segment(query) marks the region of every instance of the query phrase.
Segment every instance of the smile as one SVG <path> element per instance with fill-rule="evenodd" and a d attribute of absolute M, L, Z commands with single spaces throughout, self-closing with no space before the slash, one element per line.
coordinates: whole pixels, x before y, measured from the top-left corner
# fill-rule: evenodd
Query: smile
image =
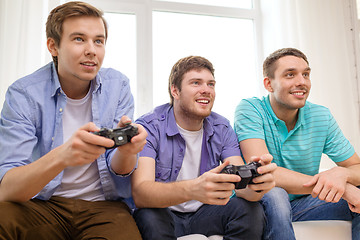
<path fill-rule="evenodd" d="M 207 100 L 197 100 L 196 102 L 200 103 L 207 104 L 211 101 Z"/>

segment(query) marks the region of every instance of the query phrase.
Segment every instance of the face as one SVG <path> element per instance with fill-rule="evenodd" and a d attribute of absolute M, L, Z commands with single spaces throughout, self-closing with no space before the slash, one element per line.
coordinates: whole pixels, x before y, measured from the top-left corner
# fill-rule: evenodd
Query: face
<path fill-rule="evenodd" d="M 176 87 L 172 86 L 172 94 L 174 98 L 174 107 L 178 109 L 182 114 L 189 118 L 197 119 L 201 120 L 206 117 L 210 115 L 213 105 L 215 98 L 215 81 L 213 76 L 209 70 L 205 69 L 201 69 L 200 71 L 192 70 L 183 75 L 183 79 L 181 85 L 182 88 L 180 92 Z"/>
<path fill-rule="evenodd" d="M 298 57 L 292 56 L 286 56 L 277 60 L 276 67 L 274 74 L 274 79 L 265 78 L 264 81 L 265 88 L 270 92 L 270 101 L 275 113 L 282 111 L 296 111 L 304 106 L 309 95 L 310 90 L 311 86 L 310 77 L 310 68 L 304 59 Z"/>
<path fill-rule="evenodd" d="M 59 46 L 56 46 L 52 39 L 48 39 L 48 48 L 52 55 L 58 57 L 58 72 L 61 84 L 68 85 L 71 89 L 71 86 L 75 86 L 78 84 L 83 84 L 89 86 L 89 82 L 95 77 L 101 66 L 105 55 L 105 31 L 104 24 L 101 18 L 91 17 L 83 16 L 85 17 L 74 17 L 66 19 L 63 24 L 63 31 Z"/>

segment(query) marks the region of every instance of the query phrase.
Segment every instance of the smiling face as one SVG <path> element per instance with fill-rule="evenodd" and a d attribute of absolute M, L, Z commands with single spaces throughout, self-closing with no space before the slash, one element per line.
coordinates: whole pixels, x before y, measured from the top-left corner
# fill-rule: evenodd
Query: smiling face
<path fill-rule="evenodd" d="M 214 77 L 209 70 L 204 68 L 199 70 L 191 70 L 184 74 L 183 79 L 181 85 L 181 91 L 173 85 L 171 88 L 171 92 L 174 99 L 174 109 L 177 121 L 183 119 L 198 121 L 202 121 L 205 117 L 209 116 L 214 103 L 215 97 L 215 81 Z M 181 126 L 181 124 L 177 123 Z"/>
<path fill-rule="evenodd" d="M 105 29 L 104 24 L 101 18 L 84 16 L 80 17 L 72 17 L 65 20 L 63 24 L 63 31 L 59 46 L 56 45 L 53 39 L 49 38 L 48 41 L 48 48 L 52 55 L 58 57 L 58 72 L 59 78 L 62 88 L 68 96 L 75 95 L 71 98 L 78 98 L 75 90 L 84 89 L 87 91 L 90 85 L 90 81 L 93 80 L 100 69 L 105 55 Z"/>
<path fill-rule="evenodd" d="M 299 57 L 291 56 L 285 56 L 277 60 L 276 65 L 276 69 L 274 73 L 274 78 L 270 78 L 266 77 L 264 80 L 264 85 L 266 89 L 270 92 L 270 102 L 272 107 L 274 111 L 277 116 L 296 112 L 305 105 L 307 98 L 308 98 L 311 86 L 310 77 L 310 68 L 305 60 Z"/>

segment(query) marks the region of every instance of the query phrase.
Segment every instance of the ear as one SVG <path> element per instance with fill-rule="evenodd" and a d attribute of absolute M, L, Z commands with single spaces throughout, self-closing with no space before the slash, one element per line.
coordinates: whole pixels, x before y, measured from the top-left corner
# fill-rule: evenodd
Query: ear
<path fill-rule="evenodd" d="M 178 99 L 180 94 L 180 92 L 178 88 L 176 87 L 174 86 L 176 85 L 172 85 L 171 88 L 171 95 L 172 95 L 174 99 Z"/>
<path fill-rule="evenodd" d="M 270 78 L 266 77 L 265 77 L 263 81 L 264 86 L 267 91 L 272 92 L 273 92 L 273 89 L 271 85 L 271 81 Z"/>
<path fill-rule="evenodd" d="M 55 42 L 53 38 L 48 38 L 47 41 L 47 46 L 48 50 L 52 56 L 58 56 L 58 49 Z"/>

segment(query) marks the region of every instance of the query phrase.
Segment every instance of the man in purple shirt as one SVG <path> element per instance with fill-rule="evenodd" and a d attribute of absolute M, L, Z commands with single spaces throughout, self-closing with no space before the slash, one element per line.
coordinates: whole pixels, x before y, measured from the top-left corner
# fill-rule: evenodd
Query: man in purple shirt
<path fill-rule="evenodd" d="M 234 190 L 234 182 L 238 182 L 242 179 L 236 174 L 219 174 L 222 169 L 229 164 L 238 165 L 243 165 L 236 136 L 227 119 L 211 111 L 215 98 L 215 83 L 213 66 L 207 59 L 196 56 L 191 56 L 179 60 L 172 69 L 169 80 L 170 103 L 155 108 L 153 112 L 147 114 L 138 119 L 137 123 L 143 125 L 148 132 L 147 143 L 140 153 L 137 170 L 132 174 L 132 193 L 137 209 L 134 214 L 135 219 L 142 235 L 143 239 L 174 239 L 181 236 L 190 234 L 217 235 L 224 235 L 224 239 L 261 239 L 264 223 L 264 214 L 262 208 L 257 201 L 274 186 L 274 179 L 272 173 L 276 167 L 270 155 L 254 157 L 253 161 L 258 161 L 263 165 L 257 169 L 262 175 L 254 179 L 255 184 L 248 185 L 245 189 L 235 190 L 237 197 L 231 198 Z M 224 162 L 219 166 L 219 161 Z"/>

